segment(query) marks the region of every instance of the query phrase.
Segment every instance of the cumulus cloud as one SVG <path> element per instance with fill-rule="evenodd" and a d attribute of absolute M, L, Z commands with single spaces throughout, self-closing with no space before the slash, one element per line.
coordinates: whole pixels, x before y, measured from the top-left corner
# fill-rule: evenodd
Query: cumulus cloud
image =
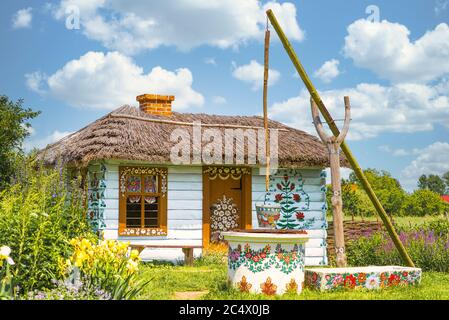
<path fill-rule="evenodd" d="M 101 52 L 89 52 L 77 59 L 71 60 L 53 74 L 44 78 L 40 73 L 31 73 L 26 75 L 28 87 L 40 93 L 44 92 L 53 97 L 76 107 L 82 107 L 102 109 L 112 109 L 124 104 L 133 104 L 137 95 L 144 93 L 152 93 L 176 95 L 172 106 L 176 111 L 194 106 L 202 106 L 204 102 L 204 97 L 192 88 L 193 77 L 189 69 L 181 68 L 174 71 L 166 70 L 159 66 L 155 67 L 148 73 L 144 73 L 143 69 L 135 64 L 131 59 L 117 52 L 110 52 L 105 54 Z"/>
<path fill-rule="evenodd" d="M 12 22 L 12 27 L 15 29 L 23 28 L 27 28 L 31 27 L 32 19 L 32 9 L 33 8 L 29 7 L 27 8 L 21 9 L 16 12 L 13 17 Z"/>
<path fill-rule="evenodd" d="M 449 143 L 445 142 L 436 142 L 419 151 L 417 156 L 408 166 L 404 168 L 401 174 L 401 181 L 403 181 L 406 188 L 410 190 L 416 187 L 417 181 L 422 174 L 436 174 L 441 175 L 449 171 Z"/>
<path fill-rule="evenodd" d="M 214 104 L 225 104 L 227 102 L 226 98 L 225 98 L 221 96 L 214 96 L 212 100 Z"/>
<path fill-rule="evenodd" d="M 162 46 L 174 46 L 181 50 L 186 50 L 203 45 L 209 45 L 221 48 L 235 48 L 249 40 L 262 39 L 266 20 L 265 11 L 270 7 L 277 16 L 288 37 L 292 40 L 303 40 L 304 34 L 296 20 L 296 8 L 294 4 L 287 2 L 282 4 L 272 1 L 263 4 L 257 0 L 198 0 L 194 1 L 178 0 L 165 1 L 147 0 L 132 0 L 124 2 L 119 0 L 62 0 L 53 10 L 55 18 L 64 20 L 71 8 L 75 7 L 79 9 L 82 32 L 90 39 L 99 41 L 107 48 L 131 54 L 147 49 L 152 49 Z"/>
<path fill-rule="evenodd" d="M 449 83 L 445 81 L 433 86 L 418 84 L 403 83 L 390 86 L 382 86 L 378 84 L 361 83 L 354 88 L 322 91 L 320 94 L 325 104 L 335 119 L 342 119 L 344 115 L 344 107 L 343 98 L 346 94 L 351 99 L 351 123 L 348 135 L 348 140 L 357 140 L 375 137 L 384 132 L 393 132 L 408 133 L 433 130 L 434 125 L 439 124 L 449 128 Z M 303 90 L 300 94 L 285 101 L 273 104 L 269 109 L 270 117 L 310 133 L 315 134 L 310 113 L 310 97 L 307 91 Z"/>
<path fill-rule="evenodd" d="M 257 90 L 263 86 L 264 67 L 255 60 L 250 60 L 252 61 L 248 64 L 240 66 L 236 66 L 233 72 L 233 76 L 237 79 L 251 84 L 253 90 Z M 268 86 L 274 85 L 278 81 L 280 77 L 280 72 L 273 69 L 269 69 Z"/>
<path fill-rule="evenodd" d="M 333 60 L 326 61 L 319 69 L 314 72 L 314 76 L 319 79 L 325 83 L 329 83 L 340 74 L 340 72 L 338 68 L 339 64 L 339 61 L 335 59 L 331 59 Z"/>
<path fill-rule="evenodd" d="M 32 137 L 27 138 L 23 143 L 23 147 L 25 151 L 30 151 L 34 149 L 34 148 L 41 149 L 47 146 L 47 145 L 57 141 L 73 133 L 74 132 L 66 131 L 60 131 L 56 130 L 54 131 L 50 134 L 49 135 L 42 138 L 34 138 L 35 134 L 34 129 L 31 136 Z"/>
<path fill-rule="evenodd" d="M 380 22 L 372 22 L 361 19 L 354 22 L 347 28 L 348 34 L 345 38 L 345 44 L 343 50 L 345 56 L 351 58 L 357 66 L 371 70 L 379 76 L 394 82 L 428 82 L 449 75 L 449 26 L 445 23 L 438 24 L 435 29 L 427 32 L 415 41 L 410 41 L 410 32 L 406 26 L 384 20 Z"/>

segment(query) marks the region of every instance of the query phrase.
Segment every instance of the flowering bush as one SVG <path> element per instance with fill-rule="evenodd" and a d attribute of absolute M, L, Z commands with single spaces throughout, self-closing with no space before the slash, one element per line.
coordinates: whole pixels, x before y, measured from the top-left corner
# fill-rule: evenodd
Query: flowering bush
<path fill-rule="evenodd" d="M 449 272 L 449 232 L 445 230 L 446 222 L 442 221 L 424 225 L 420 227 L 414 227 L 409 229 L 400 231 L 399 238 L 404 245 L 411 258 L 417 266 L 426 271 L 430 271 Z M 367 232 L 361 237 L 348 242 L 347 249 L 348 262 L 352 265 L 401 265 L 402 261 L 393 243 L 388 234 L 381 232 L 371 233 Z"/>
<path fill-rule="evenodd" d="M 111 240 L 104 240 L 97 244 L 92 243 L 89 239 L 83 238 L 76 238 L 69 241 L 73 247 L 73 254 L 67 259 L 60 258 L 59 263 L 59 267 L 61 276 L 73 276 L 75 283 L 81 281 L 84 287 L 92 291 L 100 288 L 110 293 L 112 299 L 129 299 L 133 297 L 142 289 L 145 284 L 138 283 L 135 279 L 137 274 L 140 259 L 138 250 L 132 250 L 128 255 L 128 244 L 122 242 Z"/>

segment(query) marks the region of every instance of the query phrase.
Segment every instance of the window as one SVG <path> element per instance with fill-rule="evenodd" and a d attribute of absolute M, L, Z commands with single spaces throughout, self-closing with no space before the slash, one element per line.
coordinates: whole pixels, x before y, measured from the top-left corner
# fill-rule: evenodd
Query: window
<path fill-rule="evenodd" d="M 167 168 L 145 167 L 120 167 L 119 181 L 120 187 L 119 214 L 119 235 L 124 236 L 162 236 L 167 234 Z"/>

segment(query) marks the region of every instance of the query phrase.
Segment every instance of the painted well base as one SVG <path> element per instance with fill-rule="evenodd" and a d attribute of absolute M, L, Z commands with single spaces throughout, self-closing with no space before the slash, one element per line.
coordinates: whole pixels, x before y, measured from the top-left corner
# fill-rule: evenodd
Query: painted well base
<path fill-rule="evenodd" d="M 414 268 L 399 266 L 369 266 L 367 267 L 335 268 L 309 268 L 305 269 L 305 287 L 322 291 L 339 289 L 343 288 L 352 289 L 378 289 L 390 287 L 414 285 L 420 283 L 422 272 L 420 268 Z"/>
<path fill-rule="evenodd" d="M 233 232 L 227 232 L 223 234 L 229 245 L 228 262 L 228 282 L 238 290 L 242 292 L 271 295 L 280 295 L 287 292 L 296 293 L 300 293 L 302 289 L 304 281 L 304 261 L 305 243 L 307 240 L 307 235 L 281 234 L 264 233 L 256 234 Z"/>

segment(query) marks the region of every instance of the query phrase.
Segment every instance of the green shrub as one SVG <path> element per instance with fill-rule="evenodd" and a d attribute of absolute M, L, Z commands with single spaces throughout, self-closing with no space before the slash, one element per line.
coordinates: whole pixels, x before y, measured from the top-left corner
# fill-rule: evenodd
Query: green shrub
<path fill-rule="evenodd" d="M 442 215 L 448 208 L 447 204 L 442 201 L 440 195 L 430 190 L 424 189 L 425 190 L 418 189 L 411 194 L 406 198 L 402 207 L 403 215 L 425 216 L 426 215 Z"/>
<path fill-rule="evenodd" d="M 34 163 L 24 164 L 21 173 L 21 178 L 13 185 L 0 193 L 0 244 L 9 246 L 12 250 L 12 257 L 16 263 L 11 271 L 17 285 L 25 292 L 51 286 L 51 280 L 57 277 L 59 257 L 69 257 L 71 249 L 69 241 L 73 238 L 82 235 L 89 237 L 94 237 L 85 218 L 84 199 L 80 190 L 80 179 L 67 183 L 65 170 L 45 169 L 34 170 Z"/>

